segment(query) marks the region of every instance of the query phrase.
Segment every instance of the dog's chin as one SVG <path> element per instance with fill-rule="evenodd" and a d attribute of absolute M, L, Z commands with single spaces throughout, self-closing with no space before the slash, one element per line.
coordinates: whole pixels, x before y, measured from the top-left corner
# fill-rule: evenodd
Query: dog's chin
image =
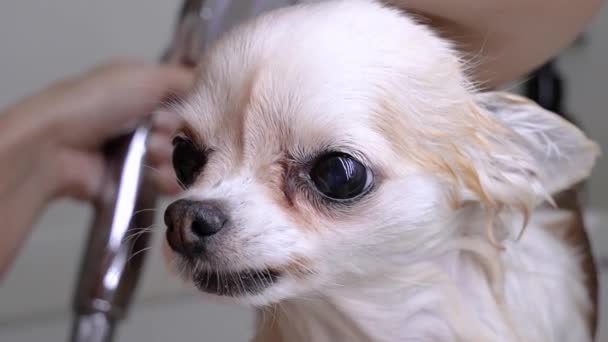
<path fill-rule="evenodd" d="M 208 265 L 203 265 L 195 260 L 175 254 L 165 243 L 163 250 L 169 269 L 187 283 L 192 284 L 202 293 L 222 302 L 230 302 L 257 307 L 262 307 L 273 304 L 297 295 L 298 282 L 295 283 L 288 273 L 279 267 L 275 268 L 232 268 L 228 269 L 219 267 L 215 268 Z"/>
<path fill-rule="evenodd" d="M 278 287 L 277 285 L 283 277 L 283 272 L 278 270 L 269 268 L 261 269 L 245 268 L 237 270 L 217 269 L 209 267 L 196 267 L 196 262 L 179 256 L 172 259 L 176 262 L 172 265 L 174 270 L 183 280 L 194 285 L 200 292 L 222 300 L 222 301 L 235 302 L 247 305 L 260 306 L 264 306 L 272 303 L 275 296 L 273 294 Z"/>
<path fill-rule="evenodd" d="M 208 269 L 195 271 L 191 272 L 191 279 L 194 284 L 201 292 L 224 297 L 234 297 L 240 299 L 261 295 L 275 285 L 281 277 L 281 272 L 269 268 L 267 269 L 247 269 L 235 271 L 220 270 Z"/>

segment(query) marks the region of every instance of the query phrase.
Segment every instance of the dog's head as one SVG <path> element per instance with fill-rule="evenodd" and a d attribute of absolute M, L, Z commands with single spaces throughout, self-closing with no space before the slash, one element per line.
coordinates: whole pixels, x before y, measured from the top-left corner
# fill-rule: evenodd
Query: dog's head
<path fill-rule="evenodd" d="M 166 210 L 167 240 L 188 279 L 204 292 L 240 298 L 257 305 L 377 279 L 414 260 L 431 256 L 459 232 L 449 224 L 463 207 L 476 206 L 492 212 L 507 208 L 528 209 L 551 194 L 587 177 L 599 150 L 578 129 L 534 104 L 513 95 L 474 92 L 463 71 L 465 67 L 449 44 L 424 26 L 393 9 L 363 0 L 331 2 L 285 9 L 270 13 L 229 33 L 211 49 L 199 66 L 199 80 L 195 91 L 179 108 L 187 124 L 175 139 L 174 164 L 179 179 L 187 191 Z"/>

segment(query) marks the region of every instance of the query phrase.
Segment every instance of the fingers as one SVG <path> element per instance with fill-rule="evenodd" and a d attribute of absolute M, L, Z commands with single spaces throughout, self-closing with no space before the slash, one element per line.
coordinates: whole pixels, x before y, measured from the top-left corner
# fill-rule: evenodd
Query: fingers
<path fill-rule="evenodd" d="M 189 70 L 176 66 L 148 64 L 137 60 L 123 60 L 100 66 L 80 75 L 56 83 L 12 106 L 9 119 L 18 118 L 21 123 L 19 127 L 26 127 L 29 131 L 18 129 L 14 133 L 24 135 L 31 140 L 37 141 L 49 150 L 45 155 L 49 156 L 41 168 L 47 171 L 48 179 L 45 184 L 52 183 L 51 197 L 67 196 L 85 200 L 97 200 L 111 188 L 103 184 L 107 167 L 101 148 L 106 141 L 133 128 L 144 118 L 153 113 L 158 113 L 153 119 L 153 129 L 149 144 L 148 165 L 150 170 L 149 175 L 163 194 L 174 194 L 180 191 L 171 163 L 171 138 L 181 124 L 179 117 L 165 110 L 160 110 L 168 97 L 184 95 L 192 85 L 194 77 Z"/>
<path fill-rule="evenodd" d="M 180 186 L 179 186 L 173 169 L 171 165 L 167 163 L 149 169 L 148 175 L 150 179 L 157 187 L 158 191 L 165 195 L 174 195 L 180 192 L 181 190 Z"/>
<path fill-rule="evenodd" d="M 55 131 L 61 134 L 69 144 L 90 147 L 98 146 L 108 139 L 132 129 L 143 119 L 165 105 L 167 99 L 184 96 L 193 85 L 194 75 L 190 70 L 178 66 L 150 64 L 138 61 L 122 60 L 98 67 L 78 77 L 62 83 L 60 92 L 47 98 L 46 108 L 56 108 L 52 113 L 58 113 L 53 126 Z M 172 123 L 162 118 L 160 128 L 173 129 Z"/>
<path fill-rule="evenodd" d="M 160 192 L 167 195 L 173 195 L 181 191 L 176 178 L 172 164 L 172 153 L 173 149 L 172 142 L 172 138 L 181 125 L 181 119 L 173 113 L 165 111 L 159 111 L 153 120 L 154 127 L 153 132 L 148 141 L 148 149 L 146 157 L 146 161 L 149 166 L 148 173 Z"/>
<path fill-rule="evenodd" d="M 139 87 L 148 92 L 145 96 L 160 101 L 171 95 L 184 96 L 192 88 L 194 81 L 194 75 L 192 70 L 179 65 L 158 64 L 148 63 L 135 59 L 119 59 L 96 68 L 91 71 L 86 78 L 98 80 L 104 80 L 110 83 L 117 80 L 118 89 L 124 89 L 132 86 Z"/>
<path fill-rule="evenodd" d="M 104 186 L 105 161 L 101 154 L 89 151 L 69 150 L 58 151 L 54 158 L 54 162 L 58 171 L 54 172 L 58 186 L 52 197 L 61 197 L 66 196 L 82 200 L 92 200 L 100 196 Z"/>
<path fill-rule="evenodd" d="M 152 165 L 160 165 L 166 163 L 171 163 L 172 149 L 171 141 L 171 137 L 167 135 L 163 134 L 152 134 L 149 139 L 147 146 L 148 148 L 146 158 L 147 162 Z"/>
<path fill-rule="evenodd" d="M 175 113 L 170 111 L 164 110 L 159 110 L 153 118 L 153 123 L 154 131 L 161 134 L 173 135 L 183 126 L 183 121 L 181 117 Z"/>
<path fill-rule="evenodd" d="M 171 65 L 162 65 L 157 69 L 158 75 L 156 76 L 159 80 L 163 80 L 164 83 L 169 90 L 174 93 L 180 96 L 184 96 L 191 90 L 194 83 L 195 78 L 193 73 L 191 69 L 187 69 L 181 66 Z M 165 95 L 170 95 L 170 93 Z"/>
<path fill-rule="evenodd" d="M 149 162 L 153 164 L 170 163 L 172 151 L 173 150 L 172 141 L 173 137 L 182 125 L 182 119 L 177 115 L 167 111 L 159 111 L 153 118 L 153 131 L 148 141 L 148 148 L 147 157 Z"/>
<path fill-rule="evenodd" d="M 168 195 L 172 195 L 177 193 L 181 190 L 178 184 L 172 163 L 172 153 L 171 136 L 164 134 L 159 134 L 157 133 L 152 135 L 148 141 L 148 151 L 146 157 L 146 161 L 148 168 L 148 174 L 161 193 Z"/>

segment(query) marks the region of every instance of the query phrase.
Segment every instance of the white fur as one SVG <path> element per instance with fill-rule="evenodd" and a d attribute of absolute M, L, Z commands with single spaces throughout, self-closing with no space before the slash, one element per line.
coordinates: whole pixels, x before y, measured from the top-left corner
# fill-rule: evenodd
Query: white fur
<path fill-rule="evenodd" d="M 588 176 L 598 149 L 572 126 L 530 104 L 519 103 L 514 107 L 502 94 L 476 94 L 463 71 L 466 67 L 450 44 L 397 10 L 386 8 L 373 1 L 353 0 L 298 6 L 277 11 L 235 29 L 217 44 L 201 63 L 198 87 L 180 109 L 190 128 L 212 153 L 200 179 L 184 196 L 224 201 L 234 226 L 196 267 L 229 270 L 283 266 L 304 256 L 309 273 L 303 277 L 288 274 L 261 294 L 239 299 L 261 308 L 260 341 L 270 330 L 275 341 L 591 341 L 584 317 L 591 308 L 576 252 L 544 228 L 535 211 L 521 240 L 516 239 L 523 225 L 519 210 L 529 211 L 551 193 L 563 189 Z M 272 194 L 280 191 L 259 178 L 287 151 L 292 159 L 305 158 L 324 148 L 336 148 L 357 156 L 376 173 L 377 188 L 360 202 L 327 216 L 299 197 L 295 206 L 301 217 L 278 205 Z M 384 120 L 392 127 L 405 127 L 395 139 L 378 126 Z M 470 186 L 471 171 L 480 182 L 480 190 Z M 389 117 L 387 106 L 398 111 Z"/>

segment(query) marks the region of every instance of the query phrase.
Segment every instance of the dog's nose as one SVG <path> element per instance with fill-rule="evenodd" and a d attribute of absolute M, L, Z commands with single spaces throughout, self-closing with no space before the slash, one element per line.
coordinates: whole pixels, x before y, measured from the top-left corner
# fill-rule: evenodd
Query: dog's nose
<path fill-rule="evenodd" d="M 181 199 L 169 205 L 164 214 L 164 220 L 167 227 L 167 239 L 170 246 L 173 250 L 179 253 L 190 256 L 202 252 L 205 240 L 220 231 L 225 225 L 227 221 L 227 217 L 222 210 L 212 203 L 185 199 Z"/>

